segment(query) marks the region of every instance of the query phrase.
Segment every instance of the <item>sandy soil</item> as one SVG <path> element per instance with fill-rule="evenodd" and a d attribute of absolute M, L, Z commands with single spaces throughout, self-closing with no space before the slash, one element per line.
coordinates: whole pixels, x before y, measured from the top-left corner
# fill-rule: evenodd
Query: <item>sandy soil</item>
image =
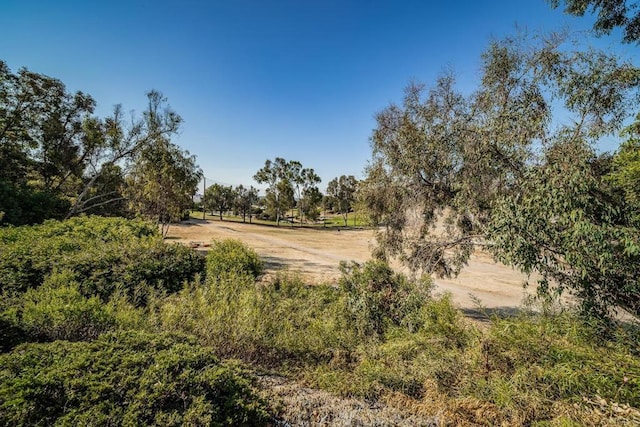
<path fill-rule="evenodd" d="M 232 238 L 241 240 L 254 248 L 265 261 L 268 275 L 283 269 L 299 273 L 309 284 L 335 283 L 340 276 L 338 265 L 341 260 L 349 261 L 364 262 L 370 258 L 371 249 L 375 241 L 373 230 L 336 229 L 302 229 L 283 224 L 279 227 L 212 220 L 205 221 L 193 219 L 171 227 L 168 236 L 168 240 L 188 245 L 191 242 L 209 243 L 214 239 Z M 478 253 L 472 257 L 467 268 L 455 279 L 436 279 L 437 292 L 451 292 L 455 302 L 473 316 L 477 308 L 473 295 L 488 309 L 510 311 L 519 306 L 524 294 L 523 284 L 527 277 L 501 264 L 495 263 L 488 254 Z"/>

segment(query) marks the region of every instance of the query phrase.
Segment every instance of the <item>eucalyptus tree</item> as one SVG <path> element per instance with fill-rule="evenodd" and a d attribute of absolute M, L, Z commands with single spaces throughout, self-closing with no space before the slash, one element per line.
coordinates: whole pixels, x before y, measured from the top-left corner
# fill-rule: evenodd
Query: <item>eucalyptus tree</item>
<path fill-rule="evenodd" d="M 317 186 L 313 186 L 304 190 L 302 197 L 301 208 L 305 218 L 312 221 L 316 221 L 320 215 L 319 209 L 322 204 L 323 200 L 323 195 L 320 191 Z"/>
<path fill-rule="evenodd" d="M 564 0 L 565 8 L 565 12 L 576 16 L 582 16 L 589 11 L 598 15 L 593 27 L 597 35 L 610 34 L 613 29 L 621 26 L 623 33 L 623 40 L 627 43 L 640 42 L 640 11 L 638 1 L 614 0 Z M 548 0 L 554 9 L 560 6 L 561 0 Z"/>
<path fill-rule="evenodd" d="M 219 218 L 222 222 L 223 218 L 223 213 L 231 209 L 234 205 L 236 194 L 232 186 L 227 186 L 216 183 L 206 189 L 204 195 L 204 204 L 213 212 L 214 210 L 218 212 Z"/>
<path fill-rule="evenodd" d="M 294 180 L 296 187 L 297 199 L 300 216 L 301 226 L 305 216 L 309 213 L 313 216 L 314 209 L 317 210 L 319 190 L 317 186 L 321 181 L 321 179 L 312 168 L 302 168 L 297 175 L 294 175 Z"/>
<path fill-rule="evenodd" d="M 305 190 L 309 190 L 321 180 L 315 173 L 313 169 L 303 168 L 299 161 L 288 161 L 283 158 L 276 157 L 274 161 L 267 159 L 264 166 L 253 177 L 256 182 L 263 184 L 267 184 L 266 197 L 267 207 L 268 211 L 272 212 L 278 225 L 287 210 L 295 207 L 296 198 L 300 205 Z"/>
<path fill-rule="evenodd" d="M 84 151 L 82 157 L 84 161 L 84 172 L 82 188 L 77 195 L 67 217 L 79 214 L 94 207 L 120 201 L 119 195 L 110 193 L 91 195 L 96 183 L 104 172 L 112 170 L 114 165 L 122 165 L 127 166 L 129 162 L 135 161 L 143 150 L 152 149 L 154 145 L 169 144 L 170 138 L 178 132 L 182 119 L 177 113 L 170 108 L 165 97 L 159 91 L 153 90 L 147 93 L 148 105 L 141 117 L 137 117 L 132 113 L 130 118 L 126 119 L 121 105 L 115 106 L 112 115 L 103 120 L 96 118 L 90 118 L 84 122 Z M 171 151 L 177 147 L 171 147 Z"/>
<path fill-rule="evenodd" d="M 357 181 L 354 176 L 350 175 L 349 176 L 343 175 L 338 178 L 335 178 L 328 183 L 327 190 L 328 201 L 333 210 L 339 212 L 342 216 L 344 221 L 344 225 L 347 226 L 348 213 L 352 210 L 355 202 L 355 197 L 357 189 Z"/>
<path fill-rule="evenodd" d="M 287 179 L 288 163 L 284 158 L 276 157 L 274 161 L 267 159 L 263 168 L 257 171 L 253 178 L 258 183 L 267 185 L 267 195 L 266 199 L 267 209 L 273 210 L 278 225 L 283 211 L 283 208 L 279 186 L 282 181 Z"/>
<path fill-rule="evenodd" d="M 431 89 L 414 83 L 407 88 L 401 105 L 392 104 L 376 115 L 377 125 L 371 140 L 373 154 L 362 191 L 373 196 L 367 203 L 370 215 L 386 225 L 379 235 L 379 256 L 401 258 L 409 268 L 447 276 L 457 274 L 477 245 L 487 246 L 498 258 L 527 272 L 535 270 L 543 275 L 541 290 L 549 289 L 547 284 L 556 283 L 555 290 L 568 289 L 581 300 L 586 311 L 605 317 L 609 306 L 623 307 L 638 316 L 639 286 L 640 239 L 617 195 L 617 190 L 608 185 L 609 162 L 595 154 L 594 144 L 619 132 L 637 102 L 640 70 L 606 52 L 593 50 L 577 51 L 567 48 L 565 37 L 554 35 L 534 41 L 520 36 L 493 42 L 482 56 L 480 85 L 471 96 L 457 91 L 453 74 L 442 75 Z"/>
<path fill-rule="evenodd" d="M 191 155 L 166 139 L 161 138 L 137 151 L 132 168 L 127 177 L 125 193 L 132 211 L 154 220 L 161 226 L 162 235 L 166 236 L 171 223 L 181 219 L 185 211 L 189 209 L 192 203 L 192 198 L 195 193 L 202 174 L 195 162 L 195 156 Z"/>
<path fill-rule="evenodd" d="M 4 61 L 0 61 L 0 185 L 4 193 L 0 205 L 0 210 L 7 213 L 6 221 L 17 223 L 25 216 L 32 217 L 26 222 L 35 222 L 51 216 L 65 215 L 58 209 L 69 202 L 81 188 L 85 165 L 84 154 L 87 149 L 82 124 L 94 111 L 95 101 L 89 96 L 81 92 L 69 93 L 62 81 L 24 69 L 13 74 Z M 44 217 L 36 218 L 29 214 L 37 210 Z M 41 210 L 44 205 L 47 209 Z"/>
<path fill-rule="evenodd" d="M 233 206 L 242 217 L 244 222 L 246 222 L 246 216 L 249 215 L 249 221 L 251 224 L 252 218 L 252 211 L 253 205 L 257 202 L 258 198 L 258 194 L 257 190 L 252 185 L 248 188 L 244 187 L 242 184 L 234 188 L 234 197 Z"/>

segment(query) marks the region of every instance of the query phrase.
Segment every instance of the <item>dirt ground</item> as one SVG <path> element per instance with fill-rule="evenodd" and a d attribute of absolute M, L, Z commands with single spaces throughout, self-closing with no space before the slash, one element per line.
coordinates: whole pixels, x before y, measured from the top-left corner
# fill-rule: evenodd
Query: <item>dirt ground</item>
<path fill-rule="evenodd" d="M 298 228 L 283 224 L 279 227 L 249 224 L 228 221 L 208 220 L 192 220 L 171 226 L 167 238 L 171 241 L 188 245 L 192 242 L 210 243 L 214 239 L 232 238 L 241 240 L 256 250 L 266 263 L 267 275 L 283 269 L 299 273 L 307 283 L 314 284 L 325 283 L 336 283 L 340 275 L 338 265 L 341 260 L 361 262 L 369 260 L 372 247 L 375 242 L 374 231 L 369 229 L 346 229 L 340 230 L 336 228 L 318 229 Z M 526 277 L 517 271 L 493 261 L 487 254 L 477 253 L 472 258 L 469 264 L 456 279 L 436 279 L 437 292 L 451 292 L 455 302 L 471 316 L 477 313 L 476 297 L 486 309 L 511 311 L 520 305 L 525 292 L 523 287 Z"/>

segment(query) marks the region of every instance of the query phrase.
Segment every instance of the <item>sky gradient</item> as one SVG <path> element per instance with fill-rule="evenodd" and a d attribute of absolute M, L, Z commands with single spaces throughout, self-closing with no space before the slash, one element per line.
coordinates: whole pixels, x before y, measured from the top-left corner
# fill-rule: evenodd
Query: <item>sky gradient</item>
<path fill-rule="evenodd" d="M 98 104 L 97 115 L 105 117 L 117 103 L 127 110 L 143 111 L 147 90 L 159 89 L 185 121 L 180 135 L 172 140 L 195 155 L 207 178 L 221 183 L 257 185 L 251 178 L 267 158 L 284 157 L 315 169 L 323 180 L 322 189 L 331 178 L 344 174 L 363 178 L 363 170 L 370 155 L 369 138 L 375 125 L 374 114 L 402 97 L 404 87 L 412 80 L 430 84 L 445 70 L 454 70 L 463 91 L 472 91 L 479 77 L 479 56 L 491 39 L 515 33 L 516 25 L 532 31 L 568 29 L 578 32 L 590 28 L 592 18 L 573 18 L 550 8 L 545 0 L 441 1 L 256 0 L 196 1 L 61 1 L 0 0 L 0 56 L 14 72 L 22 67 L 60 79 L 70 91 L 81 90 L 93 96 Z M 616 46 L 624 57 L 634 55 L 636 47 L 619 44 L 620 37 L 589 40 L 599 46 Z"/>

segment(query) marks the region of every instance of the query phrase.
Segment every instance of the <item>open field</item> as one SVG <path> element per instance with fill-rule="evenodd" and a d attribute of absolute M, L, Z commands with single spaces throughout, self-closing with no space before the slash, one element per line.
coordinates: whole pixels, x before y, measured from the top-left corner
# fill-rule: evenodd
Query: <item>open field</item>
<path fill-rule="evenodd" d="M 231 238 L 243 241 L 256 250 L 266 263 L 267 275 L 283 269 L 299 273 L 307 283 L 313 284 L 324 283 L 335 283 L 340 275 L 338 265 L 341 260 L 349 261 L 364 262 L 370 258 L 371 248 L 375 242 L 374 231 L 369 229 L 316 229 L 292 227 L 284 224 L 279 227 L 264 225 L 248 224 L 229 221 L 191 219 L 172 226 L 167 239 L 185 244 L 192 242 L 201 242 L 208 243 L 213 239 L 222 239 Z M 436 279 L 438 292 L 452 292 L 455 301 L 462 309 L 473 310 L 477 308 L 471 295 L 479 298 L 483 306 L 490 309 L 507 310 L 519 306 L 524 294 L 523 285 L 527 277 L 508 267 L 494 262 L 488 254 L 477 253 L 472 258 L 468 267 L 455 279 Z"/>

